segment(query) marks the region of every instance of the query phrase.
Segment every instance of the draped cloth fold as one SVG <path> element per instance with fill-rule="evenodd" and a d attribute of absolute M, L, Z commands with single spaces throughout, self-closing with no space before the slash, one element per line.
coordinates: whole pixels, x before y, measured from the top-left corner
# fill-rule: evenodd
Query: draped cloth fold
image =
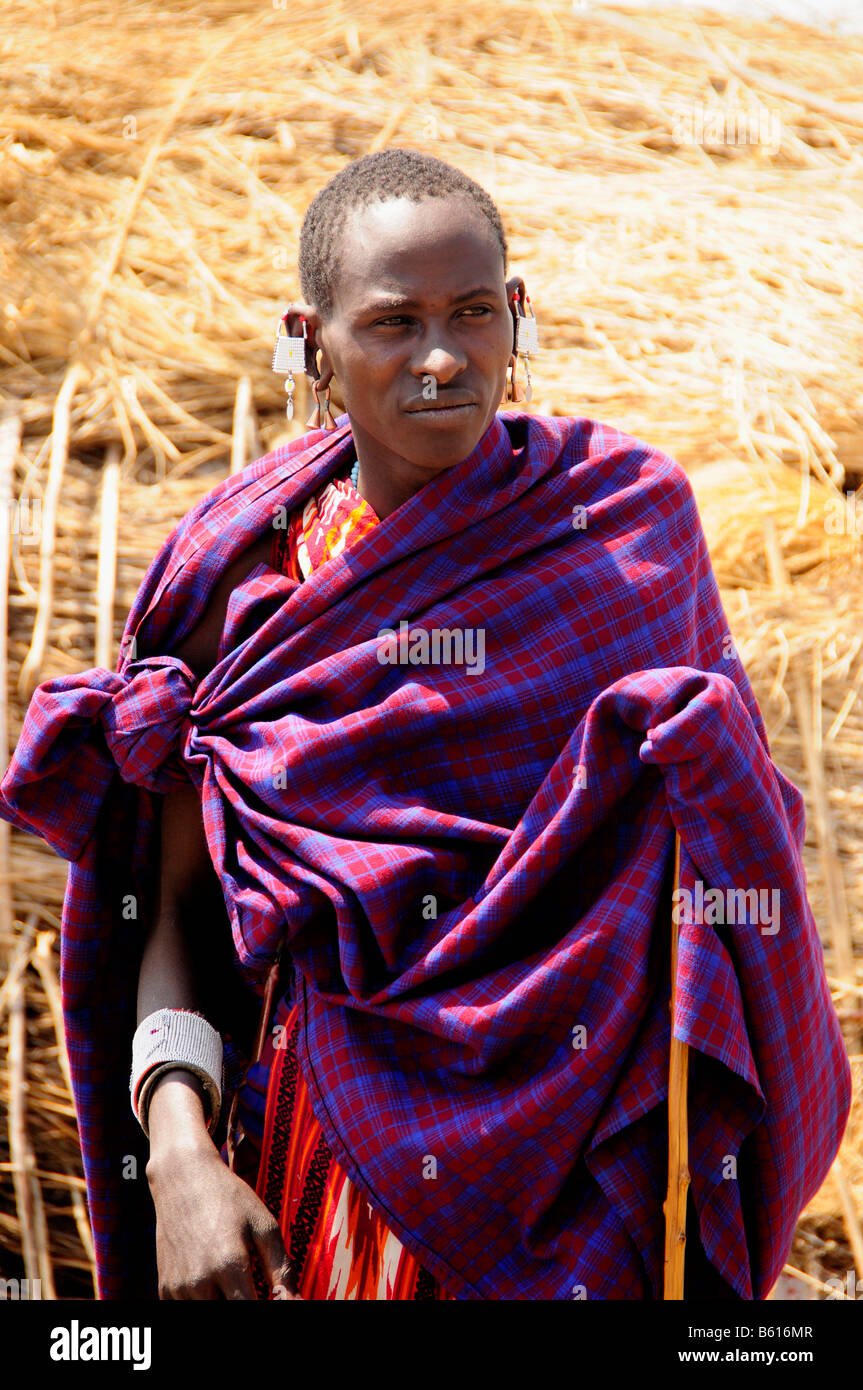
<path fill-rule="evenodd" d="M 60 942 L 64 1010 L 102 1297 L 154 1295 L 153 1217 L 127 1091 L 136 976 L 152 892 L 157 797 L 181 774 L 195 778 L 240 977 L 255 990 L 283 941 L 297 979 L 297 1055 L 317 1117 L 337 1162 L 433 1276 L 464 1298 L 618 1298 L 616 1238 L 637 1250 L 651 1295 L 661 1298 L 669 1014 L 668 921 L 673 832 L 681 834 L 681 889 L 693 904 L 718 894 L 724 911 L 681 917 L 675 1033 L 691 1046 L 690 1168 L 701 1243 L 713 1267 L 739 1298 L 764 1298 L 785 1262 L 799 1212 L 823 1180 L 840 1142 L 850 1106 L 850 1072 L 805 891 L 802 797 L 770 760 L 762 717 L 730 636 L 687 476 L 667 455 L 600 422 L 513 414 L 496 417 L 470 457 L 444 473 L 300 584 L 262 563 L 232 593 L 215 668 L 199 683 L 170 652 L 199 620 L 217 579 L 244 549 L 316 492 L 350 456 L 350 427 L 308 435 L 222 482 L 180 522 L 150 565 L 127 621 L 118 673 L 96 669 L 39 686 L 1 790 L 0 813 L 71 859 Z M 591 1221 L 599 1188 L 616 1225 Z"/>
<path fill-rule="evenodd" d="M 76 859 L 92 833 L 106 792 L 117 772 L 123 780 L 160 793 L 189 780 L 179 755 L 191 715 L 196 676 L 178 657 L 159 656 L 130 661 L 121 675 L 101 668 L 44 682 L 34 692 L 27 714 L 27 736 L 19 741 L 4 781 L 4 805 L 15 811 L 14 822 L 37 832 L 65 859 Z"/>

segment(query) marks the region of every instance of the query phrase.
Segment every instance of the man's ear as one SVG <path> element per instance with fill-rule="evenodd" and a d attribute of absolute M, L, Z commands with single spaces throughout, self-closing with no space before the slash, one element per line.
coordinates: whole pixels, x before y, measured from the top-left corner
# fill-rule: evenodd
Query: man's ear
<path fill-rule="evenodd" d="M 522 276 L 512 276 L 506 283 L 507 296 L 511 309 L 513 306 L 513 296 L 516 290 L 519 292 L 520 298 L 523 305 L 526 291 L 525 290 L 525 284 Z"/>
<path fill-rule="evenodd" d="M 286 322 L 288 334 L 292 336 L 303 336 L 303 319 L 305 319 L 305 328 L 307 340 L 305 374 L 313 381 L 317 382 L 323 391 L 330 382 L 333 375 L 333 369 L 321 340 L 322 318 L 313 304 L 302 302 L 291 302 Z M 319 369 L 317 363 L 319 351 L 321 359 Z"/>
<path fill-rule="evenodd" d="M 323 323 L 318 312 L 313 309 L 307 319 L 308 344 L 307 349 L 307 373 L 317 384 L 320 390 L 325 390 L 329 385 L 333 377 L 333 367 L 323 340 Z M 320 360 L 318 364 L 318 354 L 320 354 Z"/>
<path fill-rule="evenodd" d="M 524 307 L 526 290 L 524 281 L 521 276 L 513 276 L 506 282 L 507 298 L 510 311 L 513 317 L 513 349 L 515 345 L 515 336 L 516 332 L 515 323 L 516 309 L 514 301 L 514 297 L 516 292 L 518 293 L 521 306 L 523 311 Z"/>

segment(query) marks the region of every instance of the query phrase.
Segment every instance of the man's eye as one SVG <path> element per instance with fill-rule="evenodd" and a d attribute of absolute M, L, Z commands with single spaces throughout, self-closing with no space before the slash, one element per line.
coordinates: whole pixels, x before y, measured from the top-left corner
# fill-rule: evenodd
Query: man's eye
<path fill-rule="evenodd" d="M 393 315 L 375 321 L 375 326 L 391 326 L 413 322 L 409 315 Z M 467 306 L 459 312 L 462 315 L 478 316 L 491 314 L 493 312 L 490 306 L 484 305 Z"/>

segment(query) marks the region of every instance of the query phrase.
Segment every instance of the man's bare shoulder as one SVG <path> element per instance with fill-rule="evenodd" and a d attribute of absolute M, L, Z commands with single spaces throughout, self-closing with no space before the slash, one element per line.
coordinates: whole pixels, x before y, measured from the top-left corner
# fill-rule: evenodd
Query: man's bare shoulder
<path fill-rule="evenodd" d="M 227 568 L 215 587 L 203 615 L 196 626 L 169 654 L 179 657 L 193 670 L 199 679 L 208 673 L 216 663 L 219 644 L 225 621 L 230 597 L 234 590 L 260 562 L 269 562 L 273 532 L 269 531 L 250 546 Z"/>

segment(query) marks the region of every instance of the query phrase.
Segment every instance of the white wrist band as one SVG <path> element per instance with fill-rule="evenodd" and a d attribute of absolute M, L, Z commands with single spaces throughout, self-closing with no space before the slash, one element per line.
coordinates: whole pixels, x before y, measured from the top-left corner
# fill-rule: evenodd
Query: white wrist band
<path fill-rule="evenodd" d="M 176 1068 L 188 1071 L 198 1077 L 204 1086 L 210 1109 L 208 1129 L 212 1132 L 218 1119 L 221 1103 L 223 1049 L 220 1034 L 201 1016 L 185 1010 L 163 1009 L 148 1016 L 138 1027 L 134 1036 L 130 1087 L 132 1108 L 148 1138 L 148 1111 L 150 1094 L 157 1077 L 167 1070 Z"/>

